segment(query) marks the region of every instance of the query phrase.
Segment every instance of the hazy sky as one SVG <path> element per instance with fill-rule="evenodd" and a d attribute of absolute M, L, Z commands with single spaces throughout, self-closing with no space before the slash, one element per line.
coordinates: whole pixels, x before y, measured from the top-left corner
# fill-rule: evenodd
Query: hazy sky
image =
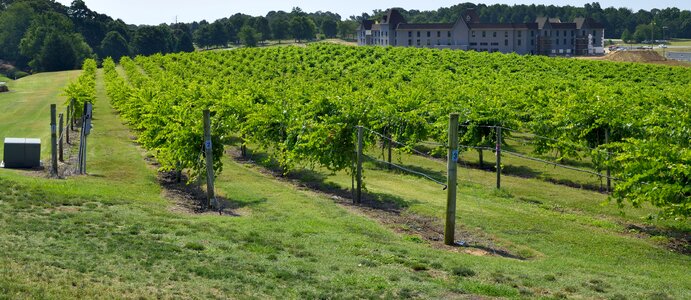
<path fill-rule="evenodd" d="M 375 9 L 385 9 L 393 6 L 407 9 L 434 10 L 441 7 L 446 7 L 460 3 L 473 1 L 427 0 L 423 1 L 401 0 L 392 1 L 354 0 L 327 1 L 311 0 L 290 1 L 272 0 L 239 1 L 235 0 L 196 0 L 190 1 L 166 0 L 84 0 L 90 9 L 113 17 L 122 19 L 129 24 L 145 24 L 156 25 L 162 23 L 171 23 L 175 21 L 176 15 L 180 22 L 188 22 L 204 20 L 211 21 L 238 13 L 242 13 L 255 16 L 264 15 L 272 10 L 280 10 L 289 11 L 296 6 L 307 12 L 324 11 L 331 11 L 339 14 L 344 18 L 354 15 L 359 15 L 364 12 L 370 13 Z M 674 7 L 691 11 L 691 0 L 658 0 L 654 1 L 634 0 L 609 0 L 599 2 L 602 7 L 627 7 L 634 10 L 643 9 Z M 509 0 L 511 1 L 487 1 L 481 3 L 490 4 L 498 3 L 511 5 L 516 4 L 545 4 L 582 6 L 595 0 L 583 1 L 566 0 L 562 1 L 525 1 Z M 59 2 L 69 6 L 72 0 L 57 0 Z"/>

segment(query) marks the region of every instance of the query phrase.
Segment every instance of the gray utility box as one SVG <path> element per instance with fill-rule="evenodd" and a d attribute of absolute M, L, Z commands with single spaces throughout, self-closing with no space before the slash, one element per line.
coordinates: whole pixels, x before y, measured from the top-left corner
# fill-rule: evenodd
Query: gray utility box
<path fill-rule="evenodd" d="M 24 138 L 5 138 L 4 143 L 4 150 L 3 159 L 5 168 L 31 168 L 40 167 L 40 163 L 41 143 L 40 139 Z"/>

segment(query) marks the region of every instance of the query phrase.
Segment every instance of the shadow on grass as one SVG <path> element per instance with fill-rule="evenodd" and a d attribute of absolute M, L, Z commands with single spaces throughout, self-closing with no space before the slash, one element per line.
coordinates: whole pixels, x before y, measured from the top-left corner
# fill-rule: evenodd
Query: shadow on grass
<path fill-rule="evenodd" d="M 272 176 L 286 179 L 291 181 L 301 187 L 325 193 L 333 196 L 332 198 L 343 204 L 355 205 L 351 202 L 354 197 L 353 191 L 347 188 L 344 188 L 335 183 L 328 181 L 328 175 L 317 171 L 305 168 L 286 172 L 275 159 L 271 158 L 268 153 L 261 151 L 247 149 L 247 156 L 243 157 L 237 149 L 233 148 L 229 153 L 236 161 L 256 164 L 262 167 L 269 172 Z M 363 191 L 362 202 L 356 205 L 379 210 L 400 213 L 401 210 L 419 202 L 407 200 L 397 196 L 385 193 L 379 193 L 368 191 Z"/>
<path fill-rule="evenodd" d="M 233 211 L 245 207 L 252 207 L 267 202 L 266 198 L 250 201 L 239 201 L 218 196 L 215 197 L 218 204 L 214 210 L 206 209 L 207 195 L 200 185 L 194 184 L 187 184 L 189 178 L 184 174 L 179 174 L 176 172 L 158 172 L 158 179 L 159 183 L 169 197 L 175 201 L 176 206 L 176 210 L 189 213 L 200 214 L 216 214 L 228 216 L 241 216 Z"/>
<path fill-rule="evenodd" d="M 687 255 L 691 255 L 691 232 L 683 230 L 679 230 L 670 228 L 661 228 L 654 226 L 627 224 L 625 228 L 630 233 L 642 235 L 649 237 L 664 237 L 666 240 L 666 246 L 675 252 Z"/>

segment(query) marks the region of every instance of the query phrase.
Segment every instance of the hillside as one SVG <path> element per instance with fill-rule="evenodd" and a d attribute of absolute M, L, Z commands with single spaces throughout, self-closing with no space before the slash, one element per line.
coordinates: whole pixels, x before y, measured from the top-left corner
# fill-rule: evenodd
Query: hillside
<path fill-rule="evenodd" d="M 435 241 L 444 207 L 444 193 L 439 186 L 419 177 L 390 172 L 376 164 L 366 164 L 368 198 L 392 204 L 386 209 L 351 205 L 338 194 L 304 188 L 316 183 L 338 190 L 351 185 L 348 174 L 306 167 L 295 183 L 270 172 L 260 158 L 267 154 L 250 143 L 250 161 L 230 154 L 223 156 L 224 169 L 217 181 L 217 192 L 230 203 L 225 215 L 190 211 L 184 196 L 161 184 L 150 156 L 131 140 L 133 135 L 113 109 L 105 93 L 104 74 L 98 71 L 96 117 L 89 145 L 89 176 L 47 179 L 43 173 L 0 169 L 0 225 L 0 266 L 0 293 L 15 298 L 466 298 L 470 297 L 639 298 L 689 298 L 690 256 L 670 250 L 669 241 L 689 232 L 689 221 L 644 219 L 656 209 L 619 208 L 600 193 L 554 185 L 537 179 L 506 176 L 504 191 L 494 191 L 491 172 L 461 167 L 457 221 L 459 237 L 471 246 L 447 248 Z M 74 78 L 72 73 L 48 73 L 11 83 L 18 94 L 32 94 L 8 106 L 5 95 L 0 95 L 0 119 L 25 120 L 26 124 L 0 123 L 0 136 L 10 132 L 46 138 L 48 104 L 56 101 L 63 78 Z M 399 159 L 431 171 L 443 172 L 445 165 L 433 160 L 401 153 Z M 231 143 L 227 150 L 237 154 L 237 147 Z M 32 109 L 11 109 L 23 103 Z"/>

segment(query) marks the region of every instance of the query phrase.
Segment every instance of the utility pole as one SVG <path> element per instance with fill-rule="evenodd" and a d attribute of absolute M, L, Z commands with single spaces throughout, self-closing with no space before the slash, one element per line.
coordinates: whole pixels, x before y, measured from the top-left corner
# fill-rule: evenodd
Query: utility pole
<path fill-rule="evenodd" d="M 455 241 L 455 230 L 456 208 L 457 173 L 457 163 L 459 155 L 458 144 L 458 125 L 459 113 L 451 113 L 449 121 L 448 137 L 449 143 L 448 147 L 447 182 L 447 197 L 446 220 L 444 234 L 444 241 L 446 245 L 454 245 Z"/>

